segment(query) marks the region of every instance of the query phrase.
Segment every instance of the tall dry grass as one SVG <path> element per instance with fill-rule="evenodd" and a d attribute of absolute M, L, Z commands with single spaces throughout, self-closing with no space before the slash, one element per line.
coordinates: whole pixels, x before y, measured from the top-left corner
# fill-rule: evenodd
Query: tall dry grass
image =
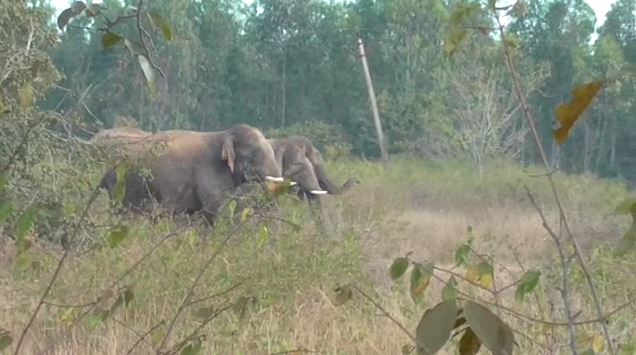
<path fill-rule="evenodd" d="M 436 163 L 398 157 L 387 172 L 377 164 L 357 161 L 332 162 L 330 170 L 339 182 L 355 173 L 363 183 L 342 196 L 329 196 L 323 199 L 327 233 L 319 233 L 306 206 L 286 197 L 281 198 L 281 217 L 303 227 L 299 231 L 284 222 L 267 221 L 268 232 L 264 232 L 261 223 L 249 223 L 239 228 L 225 224 L 212 231 L 200 228 L 171 237 L 117 285 L 131 286 L 135 296 L 128 309 L 121 308 L 110 318 L 90 330 L 90 316 L 73 325 L 72 321 L 82 309 L 66 307 L 96 301 L 108 286 L 159 242 L 162 235 L 178 227 L 166 218 L 153 222 L 137 217 L 110 214 L 105 196 L 101 196 L 90 217 L 93 224 L 124 223 L 132 227 L 129 237 L 117 248 L 110 248 L 103 242 L 108 228 L 92 229 L 93 235 L 84 235 L 89 247 L 74 255 L 65 266 L 48 300 L 56 306 L 46 305 L 28 334 L 22 354 L 124 354 L 141 335 L 162 321 L 170 322 L 200 268 L 220 246 L 220 240 L 230 232 L 233 236 L 193 290 L 195 300 L 233 288 L 226 294 L 184 309 L 168 342 L 173 345 L 198 326 L 203 307 L 219 309 L 243 297 L 254 297 L 242 317 L 231 308 L 202 328 L 204 354 L 266 354 L 289 351 L 334 354 L 399 354 L 410 339 L 359 296 L 339 308 L 332 305 L 334 287 L 354 281 L 408 328 L 413 330 L 425 308 L 440 300 L 440 291 L 449 275 L 437 271 L 422 305 L 411 302 L 405 282 L 391 283 L 387 273 L 392 260 L 410 251 L 413 260 L 431 260 L 444 269 L 453 269 L 455 249 L 469 237 L 468 226 L 472 227 L 475 249 L 493 256 L 496 263 L 495 276 L 498 287 L 515 282 L 528 267 L 542 270 L 542 284 L 531 302 L 514 302 L 514 287 L 503 293 L 501 302 L 513 309 L 536 318 L 547 317 L 562 319 L 562 306 L 556 290 L 559 275 L 554 250 L 537 214 L 526 200 L 524 184 L 532 188 L 551 222 L 556 219 L 547 187 L 540 179 L 529 177 L 532 171 L 508 163 L 494 162 L 480 179 L 472 168 L 460 162 Z M 583 240 L 607 311 L 626 301 L 636 285 L 634 255 L 619 259 L 612 256 L 609 246 L 618 239 L 630 222 L 609 212 L 626 193 L 622 185 L 585 176 L 556 176 L 578 237 Z M 4 241 L 0 257 L 0 326 L 17 336 L 25 325 L 51 275 L 60 249 L 44 244 L 29 251 L 37 266 L 21 269 L 10 241 Z M 503 312 L 502 317 L 518 330 L 519 353 L 542 353 L 545 349 L 536 343 L 552 338 L 554 344 L 566 343 L 565 329 L 524 321 Z M 635 347 L 633 306 L 614 316 L 609 326 L 625 352 Z M 581 320 L 593 317 L 588 295 L 579 270 L 572 270 L 574 305 Z M 136 348 L 136 354 L 153 353 L 166 329 L 165 325 L 150 333 Z M 580 327 L 581 334 L 599 332 L 593 325 Z M 451 355 L 457 350 L 451 341 L 442 352 Z M 556 353 L 567 353 L 567 347 L 557 347 Z M 464 286 L 467 291 L 480 296 L 479 291 Z"/>

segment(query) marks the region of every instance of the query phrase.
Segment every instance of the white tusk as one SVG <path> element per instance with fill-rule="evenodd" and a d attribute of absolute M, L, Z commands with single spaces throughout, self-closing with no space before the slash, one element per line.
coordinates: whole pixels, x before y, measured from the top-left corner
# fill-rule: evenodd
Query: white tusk
<path fill-rule="evenodd" d="M 280 177 L 265 176 L 265 180 L 276 182 L 284 182 L 284 178 Z"/>
<path fill-rule="evenodd" d="M 323 195 L 328 193 L 327 191 L 321 190 L 311 190 L 310 193 L 316 195 Z"/>
<path fill-rule="evenodd" d="M 289 185 L 290 183 L 290 186 L 294 186 L 298 184 L 294 181 L 290 181 Z"/>

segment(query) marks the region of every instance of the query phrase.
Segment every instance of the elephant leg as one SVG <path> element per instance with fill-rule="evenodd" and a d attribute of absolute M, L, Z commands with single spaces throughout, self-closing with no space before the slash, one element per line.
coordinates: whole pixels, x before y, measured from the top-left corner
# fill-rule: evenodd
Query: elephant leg
<path fill-rule="evenodd" d="M 219 208 L 223 205 L 225 193 L 229 193 L 235 188 L 231 179 L 223 182 L 223 178 L 216 178 L 214 172 L 204 171 L 199 174 L 196 178 L 195 195 L 201 208 L 200 209 L 201 213 L 212 227 L 219 212 Z"/>

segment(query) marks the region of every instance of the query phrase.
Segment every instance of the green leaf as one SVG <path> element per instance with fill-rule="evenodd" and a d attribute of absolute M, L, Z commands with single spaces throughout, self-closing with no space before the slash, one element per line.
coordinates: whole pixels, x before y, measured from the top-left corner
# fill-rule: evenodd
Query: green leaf
<path fill-rule="evenodd" d="M 253 214 L 253 209 L 248 207 L 242 210 L 240 221 L 242 222 L 246 222 Z"/>
<path fill-rule="evenodd" d="M 29 246 L 25 239 L 26 234 L 30 231 L 34 224 L 36 218 L 38 214 L 38 209 L 34 207 L 31 207 L 20 216 L 17 223 L 16 240 L 18 247 L 19 253 L 23 252 L 28 249 Z"/>
<path fill-rule="evenodd" d="M 9 347 L 13 340 L 10 333 L 7 330 L 0 328 L 0 352 L 1 352 Z"/>
<path fill-rule="evenodd" d="M 471 249 L 471 240 L 467 241 L 469 242 L 463 244 L 456 249 L 455 256 L 455 260 L 456 264 L 455 266 L 467 265 L 468 263 L 468 255 Z"/>
<path fill-rule="evenodd" d="M 479 272 L 479 280 L 482 287 L 490 289 L 493 285 L 494 275 L 494 270 L 491 264 L 483 261 L 476 266 Z"/>
<path fill-rule="evenodd" d="M 334 290 L 336 295 L 335 296 L 334 301 L 332 302 L 336 307 L 344 304 L 350 300 L 352 298 L 353 292 L 350 286 L 346 285 L 338 287 Z"/>
<path fill-rule="evenodd" d="M 268 241 L 269 237 L 269 231 L 267 227 L 266 226 L 262 226 L 259 232 L 259 248 L 261 247 Z"/>
<path fill-rule="evenodd" d="M 71 8 L 67 8 L 61 12 L 57 19 L 57 25 L 59 29 L 63 31 L 65 26 L 67 25 L 72 18 L 76 15 L 73 9 Z"/>
<path fill-rule="evenodd" d="M 14 208 L 10 201 L 4 200 L 0 202 L 0 224 L 2 224 L 11 214 L 14 210 Z"/>
<path fill-rule="evenodd" d="M 395 281 L 404 275 L 409 265 L 409 262 L 407 258 L 403 257 L 399 257 L 394 260 L 390 268 L 390 275 L 391 279 Z"/>
<path fill-rule="evenodd" d="M 166 20 L 155 11 L 148 11 L 147 14 L 149 18 L 151 23 L 157 28 L 161 30 L 164 37 L 167 41 L 172 40 L 172 31 L 171 27 Z"/>
<path fill-rule="evenodd" d="M 624 236 L 620 239 L 615 248 L 614 254 L 619 257 L 624 255 L 633 250 L 636 249 L 636 218 L 632 224 L 632 225 L 627 231 Z"/>
<path fill-rule="evenodd" d="M 456 321 L 457 313 L 457 308 L 455 300 L 447 300 L 438 304 L 431 309 L 426 310 L 416 328 L 417 354 L 434 354 L 442 348 L 448 339 Z"/>
<path fill-rule="evenodd" d="M 129 287 L 126 287 L 126 289 L 118 295 L 117 299 L 113 302 L 109 311 L 110 314 L 113 314 L 123 303 L 125 308 L 127 308 L 134 297 L 134 295 L 132 291 Z"/>
<path fill-rule="evenodd" d="M 229 214 L 230 212 L 230 218 L 234 217 L 237 206 L 237 201 L 235 200 L 230 200 L 228 204 Z"/>
<path fill-rule="evenodd" d="M 629 214 L 636 212 L 636 197 L 630 197 L 620 202 L 615 209 L 614 213 L 618 215 L 622 215 Z"/>
<path fill-rule="evenodd" d="M 117 166 L 116 171 L 116 182 L 114 188 L 113 187 L 114 193 L 114 200 L 119 204 L 123 203 L 125 197 L 126 187 L 126 180 L 130 169 L 130 165 L 126 162 L 123 162 Z"/>
<path fill-rule="evenodd" d="M 470 327 L 467 327 L 462 337 L 459 342 L 459 349 L 460 355 L 473 355 L 477 354 L 481 346 L 481 343 L 479 339 Z"/>
<path fill-rule="evenodd" d="M 119 296 L 122 297 L 123 297 L 124 303 L 125 308 L 128 308 L 134 297 L 134 293 L 133 293 L 132 289 L 131 289 L 127 287 L 125 291 Z"/>
<path fill-rule="evenodd" d="M 108 243 L 110 248 L 114 248 L 116 247 L 128 236 L 129 232 L 129 227 L 125 225 L 118 225 L 112 229 L 111 230 L 107 238 Z"/>
<path fill-rule="evenodd" d="M 181 350 L 180 354 L 183 355 L 196 355 L 200 353 L 202 349 L 202 345 L 200 340 L 201 339 L 197 338 L 191 342 L 185 347 Z"/>
<path fill-rule="evenodd" d="M 456 289 L 457 283 L 454 277 L 455 276 L 451 276 L 448 281 L 445 285 L 442 291 L 442 299 L 445 300 L 452 300 L 456 299 L 457 295 L 457 291 Z"/>
<path fill-rule="evenodd" d="M 519 302 L 523 302 L 525 295 L 531 292 L 535 289 L 538 284 L 541 272 L 537 270 L 527 270 L 522 276 L 516 290 L 515 295 L 515 299 Z"/>
<path fill-rule="evenodd" d="M 464 315 L 469 325 L 473 330 L 479 339 L 486 347 L 490 349 L 493 355 L 511 355 L 513 350 L 514 336 L 510 328 L 497 316 L 485 307 L 473 301 L 467 300 L 464 309 Z"/>
<path fill-rule="evenodd" d="M 112 47 L 121 42 L 123 38 L 120 36 L 112 32 L 107 32 L 102 36 L 101 41 L 102 45 L 104 49 L 107 49 Z"/>

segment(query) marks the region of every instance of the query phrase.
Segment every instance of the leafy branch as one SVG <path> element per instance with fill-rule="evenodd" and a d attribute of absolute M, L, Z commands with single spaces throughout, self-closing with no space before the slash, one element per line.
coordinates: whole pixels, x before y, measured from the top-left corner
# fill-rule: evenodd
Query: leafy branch
<path fill-rule="evenodd" d="M 158 12 L 145 9 L 143 0 L 139 0 L 137 6 L 130 13 L 121 15 L 112 20 L 104 13 L 106 9 L 102 4 L 92 4 L 88 5 L 82 1 L 76 1 L 68 8 L 64 10 L 58 15 L 57 22 L 59 29 L 71 28 L 79 30 L 93 30 L 97 32 L 102 32 L 101 42 L 104 49 L 109 49 L 123 42 L 125 46 L 133 57 L 137 59 L 149 91 L 152 97 L 156 95 L 155 78 L 155 71 L 166 81 L 165 72 L 152 60 L 151 48 L 154 49 L 154 43 L 150 34 L 142 24 L 145 17 L 156 29 L 160 31 L 166 41 L 171 41 L 173 37 L 172 29 L 170 25 Z M 135 41 L 131 40 L 113 32 L 114 28 L 129 21 L 134 21 L 137 32 L 137 37 Z M 80 26 L 68 25 L 72 20 L 82 14 L 90 18 L 101 18 L 106 26 Z"/>

